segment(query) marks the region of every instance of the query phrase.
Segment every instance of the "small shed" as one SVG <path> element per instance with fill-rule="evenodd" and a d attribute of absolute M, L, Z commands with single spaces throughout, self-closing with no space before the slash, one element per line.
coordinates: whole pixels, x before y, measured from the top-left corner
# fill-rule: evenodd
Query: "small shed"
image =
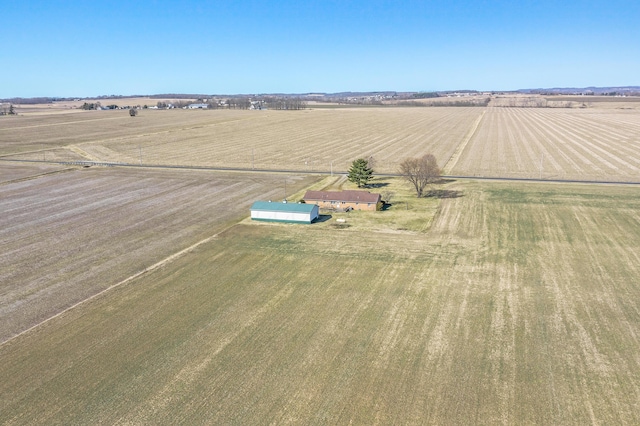
<path fill-rule="evenodd" d="M 251 207 L 251 220 L 299 223 L 311 223 L 319 217 L 319 209 L 317 205 L 312 204 L 280 202 L 262 201 L 255 201 Z"/>

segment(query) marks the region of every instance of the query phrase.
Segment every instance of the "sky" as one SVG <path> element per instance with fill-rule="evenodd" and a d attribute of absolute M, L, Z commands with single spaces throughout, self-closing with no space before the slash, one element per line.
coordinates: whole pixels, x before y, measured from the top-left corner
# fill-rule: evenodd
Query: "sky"
<path fill-rule="evenodd" d="M 3 33 L 0 51 L 0 98 L 21 97 L 86 97 L 106 95 L 143 95 L 172 93 L 213 94 L 308 93 L 362 91 L 515 90 L 528 88 L 625 86 L 640 85 L 640 1 L 636 0 L 407 0 L 240 0 L 194 1 L 142 0 L 128 1 L 106 0 L 3 0 L 0 9 L 0 27 Z"/>

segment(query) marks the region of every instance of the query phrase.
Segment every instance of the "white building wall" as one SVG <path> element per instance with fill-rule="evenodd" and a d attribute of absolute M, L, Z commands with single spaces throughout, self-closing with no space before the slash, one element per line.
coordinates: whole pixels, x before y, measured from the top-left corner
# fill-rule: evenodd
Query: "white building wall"
<path fill-rule="evenodd" d="M 311 222 L 311 215 L 306 213 L 282 212 L 256 211 L 252 211 L 251 214 L 252 219 L 275 220 L 303 222 L 307 223 Z"/>

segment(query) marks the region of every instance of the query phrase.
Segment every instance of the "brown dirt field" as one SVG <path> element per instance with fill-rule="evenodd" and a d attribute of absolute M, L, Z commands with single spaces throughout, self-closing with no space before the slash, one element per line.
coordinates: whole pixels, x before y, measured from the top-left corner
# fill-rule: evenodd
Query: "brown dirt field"
<path fill-rule="evenodd" d="M 451 174 L 479 176 L 618 181 L 640 182 L 640 124 L 637 111 L 619 110 L 512 108 L 488 108 L 481 124 L 469 142 L 451 171 Z"/>
<path fill-rule="evenodd" d="M 394 173 L 404 158 L 433 153 L 448 173 L 455 175 L 531 178 L 621 181 L 640 181 L 640 123 L 637 109 L 600 108 L 605 102 L 598 102 L 594 108 L 511 108 L 507 107 L 471 108 L 436 107 L 432 108 L 326 108 L 301 111 L 179 110 L 145 110 L 136 118 L 129 117 L 127 111 L 85 111 L 67 114 L 7 117 L 0 120 L 0 155 L 6 158 L 59 161 L 75 159 L 132 163 L 298 170 L 303 171 L 346 171 L 355 157 L 372 158 L 377 172 Z"/>
<path fill-rule="evenodd" d="M 332 169 L 346 171 L 355 157 L 373 157 L 378 171 L 395 172 L 398 164 L 403 158 L 431 152 L 444 162 L 450 157 L 482 110 L 478 108 L 354 108 L 295 111 L 175 110 L 145 110 L 133 119 L 126 111 L 91 111 L 74 114 L 14 118 L 0 121 L 0 136 L 4 142 L 0 147 L 0 155 L 24 159 L 37 159 L 42 156 L 39 151 L 53 148 L 74 146 L 103 161 L 157 164 L 193 165 L 302 170 L 307 171 Z"/>
<path fill-rule="evenodd" d="M 569 102 L 573 102 L 577 104 L 585 104 L 591 107 L 595 107 L 601 109 L 631 109 L 640 110 L 640 97 L 629 96 L 627 97 L 597 96 L 566 96 L 561 95 L 557 96 L 545 96 L 546 99 L 550 101 Z"/>
<path fill-rule="evenodd" d="M 47 174 L 59 172 L 67 169 L 66 166 L 44 163 L 28 163 L 26 164 L 22 163 L 2 162 L 0 165 L 0 185 L 5 185 L 10 183 L 13 181 L 33 178 Z"/>
<path fill-rule="evenodd" d="M 238 174 L 222 175 L 210 172 L 127 170 L 111 168 L 90 168 L 59 174 L 51 174 L 28 180 L 16 181 L 0 186 L 0 241 L 3 247 L 0 259 L 0 339 L 1 342 L 74 304 L 182 249 L 217 232 L 247 214 L 249 205 L 258 198 L 282 198 L 285 177 L 288 190 L 292 192 L 310 181 L 294 176 L 253 176 Z M 40 173 L 38 165 L 30 171 L 21 166 L 9 174 L 15 178 Z"/>

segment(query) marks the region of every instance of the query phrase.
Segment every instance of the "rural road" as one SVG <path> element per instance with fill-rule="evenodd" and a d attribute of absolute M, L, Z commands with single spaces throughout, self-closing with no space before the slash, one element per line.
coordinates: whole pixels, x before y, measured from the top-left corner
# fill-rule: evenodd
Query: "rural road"
<path fill-rule="evenodd" d="M 261 173 L 277 173 L 307 175 L 335 175 L 346 174 L 345 172 L 290 170 L 286 169 L 266 169 L 225 167 L 173 165 L 121 163 L 115 162 L 81 161 L 64 162 L 62 161 L 28 160 L 12 159 L 0 158 L 0 161 L 26 163 L 32 163 L 65 165 L 89 167 L 93 166 L 112 167 L 129 167 L 136 168 L 169 169 L 197 170 L 220 171 L 246 172 Z M 558 179 L 542 178 L 493 177 L 479 176 L 446 175 L 441 175 L 443 179 L 487 180 L 500 181 L 540 182 L 551 183 L 603 184 L 620 185 L 640 185 L 640 181 L 617 181 L 595 180 Z M 376 173 L 377 176 L 390 177 L 399 177 L 401 174 L 393 173 Z"/>

